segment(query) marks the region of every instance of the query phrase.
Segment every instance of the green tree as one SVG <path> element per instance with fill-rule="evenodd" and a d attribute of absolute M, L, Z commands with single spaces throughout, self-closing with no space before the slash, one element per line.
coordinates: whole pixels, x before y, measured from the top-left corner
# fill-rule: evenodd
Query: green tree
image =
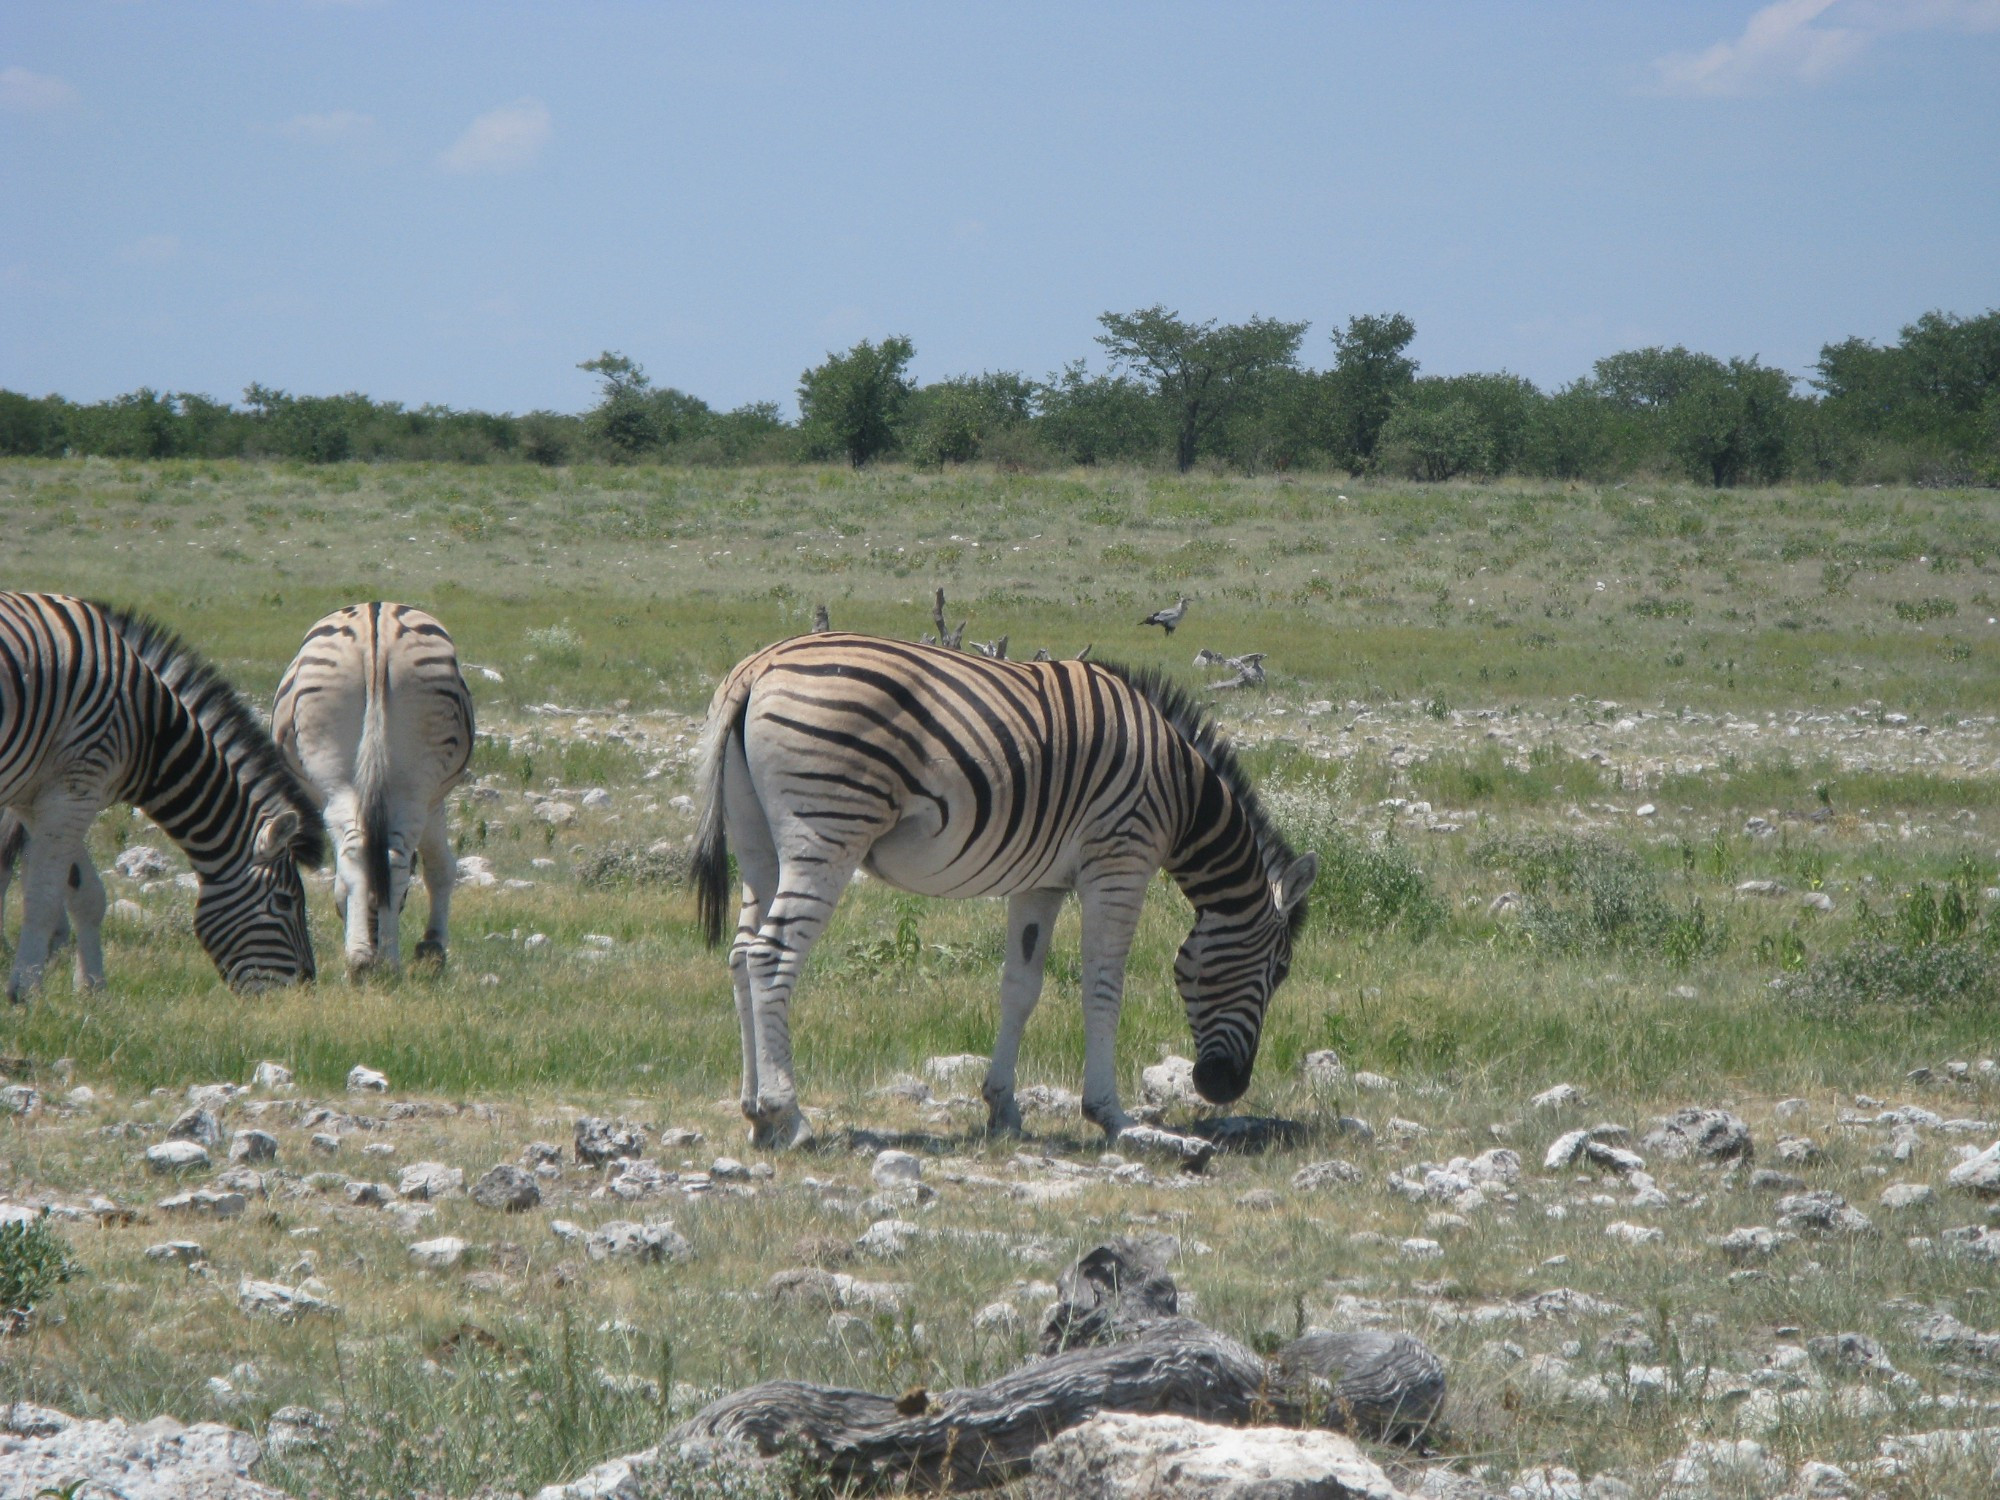
<path fill-rule="evenodd" d="M 1373 461 L 1381 431 L 1400 398 L 1410 390 L 1419 365 L 1403 353 L 1415 336 L 1416 326 L 1406 315 L 1396 314 L 1350 316 L 1346 329 L 1331 334 L 1335 350 L 1335 367 L 1324 378 L 1326 406 L 1321 442 L 1334 459 L 1353 471 L 1364 469 Z"/>
<path fill-rule="evenodd" d="M 1124 375 L 1091 375 L 1081 359 L 1066 366 L 1035 389 L 1035 428 L 1043 442 L 1069 462 L 1083 465 L 1147 459 L 1156 456 L 1165 442 L 1161 408 L 1144 385 Z"/>
<path fill-rule="evenodd" d="M 1668 348 L 1656 346 L 1607 356 L 1594 363 L 1595 384 L 1604 398 L 1626 411 L 1661 411 L 1671 406 L 1699 382 L 1723 372 L 1722 362 L 1706 354 L 1691 352 L 1681 345 Z"/>
<path fill-rule="evenodd" d="M 1437 482 L 1463 474 L 1487 471 L 1492 467 L 1490 440 L 1477 407 L 1460 396 L 1438 401 L 1406 399 L 1398 404 L 1380 430 L 1377 451 L 1378 467 L 1422 481 Z"/>
<path fill-rule="evenodd" d="M 1721 488 L 1749 479 L 1769 484 L 1783 478 L 1790 468 L 1793 395 L 1790 375 L 1752 360 L 1735 359 L 1702 375 L 1676 396 L 1665 415 L 1669 450 L 1691 476 Z"/>
<path fill-rule="evenodd" d="M 1190 323 L 1159 305 L 1129 314 L 1106 313 L 1099 316 L 1105 332 L 1097 337 L 1115 364 L 1136 372 L 1163 405 L 1173 431 L 1176 467 L 1184 473 L 1192 468 L 1204 439 L 1235 411 L 1254 398 L 1259 382 L 1273 371 L 1295 367 L 1297 350 L 1308 324 L 1254 317 L 1244 324 Z"/>
<path fill-rule="evenodd" d="M 70 417 L 70 404 L 58 395 L 35 399 L 12 391 L 0 390 L 0 456 L 58 457 L 66 446 Z"/>
<path fill-rule="evenodd" d="M 586 431 L 614 460 L 628 462 L 658 447 L 661 439 L 657 418 L 650 396 L 651 383 L 642 366 L 621 354 L 606 350 L 595 358 L 579 364 L 578 368 L 600 377 L 600 404 L 586 416 Z"/>
<path fill-rule="evenodd" d="M 905 371 L 915 351 L 908 337 L 890 336 L 877 345 L 864 339 L 843 355 L 830 353 L 825 362 L 802 373 L 798 390 L 802 425 L 814 450 L 822 454 L 843 454 L 855 468 L 889 451 L 896 443 L 898 422 L 912 390 Z"/>

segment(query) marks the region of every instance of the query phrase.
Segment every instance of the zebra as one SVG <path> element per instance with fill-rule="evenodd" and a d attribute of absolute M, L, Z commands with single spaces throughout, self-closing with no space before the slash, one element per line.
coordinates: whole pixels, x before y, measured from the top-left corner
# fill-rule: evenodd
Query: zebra
<path fill-rule="evenodd" d="M 74 928 L 77 977 L 88 988 L 104 983 L 101 931 L 106 896 L 82 843 L 89 824 L 108 804 L 126 800 L 142 808 L 185 852 L 199 881 L 193 930 L 226 981 L 240 990 L 312 978 L 316 974 L 298 866 L 318 864 L 324 844 L 310 799 L 254 715 L 219 673 L 173 633 L 143 615 L 60 594 L 0 592 L 0 807 L 12 808 L 24 828 L 22 928 L 7 986 L 9 1000 L 22 1001 L 37 988 L 65 906 Z"/>
<path fill-rule="evenodd" d="M 8 891 L 16 873 L 27 838 L 26 826 L 11 809 L 0 809 L 0 949 L 4 949 L 5 911 Z M 66 902 L 58 914 L 56 927 L 50 938 L 51 951 L 69 939 L 72 933 Z M 85 880 L 100 880 L 95 870 L 88 862 L 81 861 L 73 863 L 67 882 L 80 891 Z"/>
<path fill-rule="evenodd" d="M 1318 862 L 1311 852 L 1295 856 L 1263 811 L 1237 759 L 1193 697 L 1158 673 L 1082 662 L 1010 663 L 852 633 L 798 636 L 746 658 L 717 687 L 702 747 L 703 802 L 695 862 L 699 917 L 711 948 L 722 941 L 731 848 L 742 875 L 741 904 L 729 960 L 742 1035 L 742 1106 L 758 1146 L 796 1146 L 811 1136 L 797 1103 L 787 1007 L 804 960 L 857 867 L 902 889 L 933 896 L 1009 898 L 1000 1026 L 983 1091 L 993 1132 L 1020 1131 L 1013 1084 L 1022 1033 L 1039 997 L 1051 931 L 1066 892 L 1081 899 L 1086 1046 L 1083 1113 L 1114 1139 L 1132 1122 L 1119 1105 L 1113 1054 L 1126 963 L 1151 875 L 1164 867 L 1192 902 L 1198 917 L 1175 962 L 1175 979 L 1197 1042 L 1194 1085 L 1212 1103 L 1236 1100 L 1249 1085 L 1268 1000 L 1286 974 Z"/>
<path fill-rule="evenodd" d="M 273 709 L 273 733 L 279 748 L 323 809 L 335 852 L 334 899 L 345 920 L 345 951 L 350 978 L 377 966 L 400 966 L 400 917 L 419 857 L 430 900 L 429 918 L 414 957 L 441 964 L 445 956 L 450 903 L 457 872 L 445 817 L 444 800 L 467 772 L 474 742 L 474 712 L 450 635 L 433 616 L 409 605 L 379 601 L 340 608 L 312 625 L 280 684 Z"/>

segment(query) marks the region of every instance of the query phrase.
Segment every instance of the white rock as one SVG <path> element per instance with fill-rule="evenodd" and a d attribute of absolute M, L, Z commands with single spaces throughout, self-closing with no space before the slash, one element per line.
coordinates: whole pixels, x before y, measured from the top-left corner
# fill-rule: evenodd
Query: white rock
<path fill-rule="evenodd" d="M 1928 1206 L 1938 1202 L 1938 1196 L 1933 1188 L 1927 1184 L 1915 1183 L 1896 1183 L 1884 1188 L 1879 1200 L 1882 1206 L 1893 1211 Z"/>
<path fill-rule="evenodd" d="M 1023 1321 L 1020 1311 L 1010 1302 L 998 1301 L 981 1308 L 973 1317 L 972 1326 L 976 1330 L 1011 1334 L 1020 1331 Z"/>
<path fill-rule="evenodd" d="M 346 1080 L 346 1087 L 351 1092 L 386 1092 L 389 1087 L 388 1079 L 379 1071 L 357 1064 L 350 1070 Z"/>
<path fill-rule="evenodd" d="M 1205 1103 L 1193 1085 L 1193 1061 L 1179 1055 L 1170 1055 L 1159 1063 L 1142 1069 L 1141 1080 L 1142 1093 L 1148 1102 L 1160 1106 L 1201 1106 Z"/>
<path fill-rule="evenodd" d="M 1576 1086 L 1568 1083 L 1560 1083 L 1533 1096 L 1530 1102 L 1533 1107 L 1541 1109 L 1558 1109 L 1582 1104 L 1585 1099 L 1584 1092 Z"/>
<path fill-rule="evenodd" d="M 411 1244 L 407 1249 L 413 1263 L 426 1268 L 441 1269 L 455 1267 L 470 1247 L 466 1241 L 453 1236 L 443 1236 Z"/>
<path fill-rule="evenodd" d="M 1624 1221 L 1617 1221 L 1605 1226 L 1603 1233 L 1608 1237 L 1633 1246 L 1663 1242 L 1665 1238 L 1664 1231 L 1657 1227 L 1640 1225 Z"/>
<path fill-rule="evenodd" d="M 492 869 L 490 860 L 483 856 L 471 855 L 459 857 L 457 864 L 457 878 L 460 885 L 476 888 L 489 888 L 497 884 L 498 878 Z"/>
<path fill-rule="evenodd" d="M 210 1154 L 198 1141 L 185 1139 L 166 1140 L 147 1149 L 145 1159 L 149 1170 L 157 1174 L 166 1174 L 186 1169 L 205 1168 L 211 1164 Z"/>
<path fill-rule="evenodd" d="M 120 852 L 113 863 L 119 874 L 133 880 L 144 880 L 166 875 L 172 866 L 161 851 L 149 845 L 138 844 L 129 846 Z"/>
<path fill-rule="evenodd" d="M 580 800 L 583 808 L 591 810 L 601 810 L 609 808 L 612 804 L 612 798 L 608 790 L 601 788 L 592 788 L 584 793 Z"/>
<path fill-rule="evenodd" d="M 1351 1082 L 1351 1075 L 1337 1053 L 1327 1048 L 1307 1053 L 1301 1062 L 1301 1072 L 1308 1085 L 1319 1091 L 1335 1091 L 1345 1088 Z"/>
<path fill-rule="evenodd" d="M 247 1434 L 214 1422 L 185 1426 L 167 1415 L 134 1425 L 119 1419 L 80 1421 L 50 1409 L 19 1403 L 0 1406 L 0 1500 L 25 1500 L 38 1495 L 118 1496 L 123 1500 L 283 1500 L 284 1493 L 249 1477 L 263 1454 L 258 1441 Z"/>
<path fill-rule="evenodd" d="M 399 1175 L 397 1189 L 400 1196 L 419 1201 L 434 1201 L 463 1191 L 465 1176 L 461 1168 L 434 1161 L 423 1161 L 406 1166 Z"/>
<path fill-rule="evenodd" d="M 23 1116 L 32 1115 L 40 1109 L 41 1097 L 37 1090 L 27 1085 L 8 1085 L 0 1088 L 0 1113 Z"/>
<path fill-rule="evenodd" d="M 173 1215 L 182 1214 L 219 1220 L 240 1217 L 247 1209 L 247 1196 L 239 1191 L 222 1191 L 197 1190 L 170 1196 L 160 1201 L 157 1206 L 162 1213 Z"/>
<path fill-rule="evenodd" d="M 924 1075 L 934 1083 L 948 1089 L 961 1090 L 979 1087 L 990 1066 L 990 1058 L 971 1054 L 958 1054 L 930 1057 L 924 1064 Z"/>
<path fill-rule="evenodd" d="M 906 1253 L 922 1235 L 919 1226 L 906 1220 L 884 1219 L 871 1224 L 857 1240 L 857 1247 L 864 1253 L 882 1259 L 895 1259 Z"/>
<path fill-rule="evenodd" d="M 1104 1412 L 1061 1433 L 1034 1451 L 1027 1500 L 1398 1500 L 1398 1493 L 1382 1470 L 1352 1441 L 1334 1433 L 1270 1427 L 1230 1428 L 1181 1417 Z"/>
<path fill-rule="evenodd" d="M 229 1155 L 232 1162 L 256 1163 L 268 1162 L 276 1159 L 279 1144 L 275 1136 L 262 1130 L 242 1129 L 233 1134 Z"/>
<path fill-rule="evenodd" d="M 293 1086 L 293 1074 L 291 1069 L 276 1061 L 267 1060 L 258 1062 L 253 1072 L 252 1087 L 269 1092 L 283 1091 Z"/>
<path fill-rule="evenodd" d="M 1657 808 L 1655 804 L 1649 803 L 1643 803 L 1635 811 L 1635 816 L 1642 818 L 1651 818 L 1657 814 Z"/>
<path fill-rule="evenodd" d="M 1399 1254 L 1406 1259 L 1428 1260 L 1441 1258 L 1445 1251 L 1438 1241 L 1422 1237 L 1408 1237 L 1399 1242 L 1398 1247 Z"/>
<path fill-rule="evenodd" d="M 922 1162 L 914 1154 L 898 1150 L 884 1150 L 877 1154 L 871 1166 L 871 1177 L 878 1185 L 886 1187 L 920 1182 L 923 1174 Z"/>
<path fill-rule="evenodd" d="M 1986 1197 L 2000 1196 L 2000 1141 L 1992 1146 L 1966 1159 L 1948 1172 L 1946 1179 L 1948 1186 Z"/>
<path fill-rule="evenodd" d="M 244 1312 L 289 1322 L 305 1315 L 337 1316 L 341 1311 L 338 1305 L 316 1294 L 305 1285 L 290 1288 L 279 1283 L 245 1278 L 239 1282 L 238 1295 L 239 1305 Z"/>
<path fill-rule="evenodd" d="M 693 1246 L 666 1220 L 653 1220 L 643 1224 L 617 1220 L 603 1225 L 585 1237 L 586 1254 L 593 1260 L 631 1259 L 644 1263 L 657 1263 L 686 1260 L 693 1256 Z"/>
<path fill-rule="evenodd" d="M 566 827 L 575 821 L 578 812 L 574 804 L 559 800 L 547 800 L 535 805 L 530 813 L 533 818 L 553 827 Z"/>
<path fill-rule="evenodd" d="M 144 1254 L 148 1260 L 156 1262 L 171 1262 L 183 1265 L 193 1264 L 207 1259 L 205 1250 L 198 1242 L 187 1240 L 175 1240 L 155 1244 L 146 1248 Z"/>

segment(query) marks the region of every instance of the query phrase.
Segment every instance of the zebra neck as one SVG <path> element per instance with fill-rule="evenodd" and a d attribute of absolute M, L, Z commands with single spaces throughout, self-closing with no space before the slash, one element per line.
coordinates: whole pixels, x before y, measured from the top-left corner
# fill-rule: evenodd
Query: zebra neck
<path fill-rule="evenodd" d="M 198 874 L 211 879 L 241 864 L 254 833 L 255 811 L 251 791 L 233 765 L 226 746 L 168 685 L 155 679 L 158 698 L 145 718 L 135 784 L 129 800 L 142 809 L 180 847 Z"/>
<path fill-rule="evenodd" d="M 1198 782 L 1192 788 L 1179 839 L 1164 866 L 1196 910 L 1240 911 L 1268 897 L 1268 879 L 1253 825 L 1221 776 L 1196 759 Z"/>

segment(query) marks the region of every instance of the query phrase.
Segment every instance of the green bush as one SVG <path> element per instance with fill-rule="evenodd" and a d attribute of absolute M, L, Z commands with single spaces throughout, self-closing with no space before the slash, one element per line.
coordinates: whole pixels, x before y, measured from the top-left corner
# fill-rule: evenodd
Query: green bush
<path fill-rule="evenodd" d="M 46 1219 L 0 1224 L 0 1323 L 10 1314 L 19 1315 L 31 1311 L 54 1287 L 82 1274 L 83 1268 L 69 1255 L 67 1243 L 49 1227 Z"/>
<path fill-rule="evenodd" d="M 1409 852 L 1388 833 L 1364 840 L 1340 825 L 1330 793 L 1319 786 L 1274 789 L 1263 798 L 1268 811 L 1295 847 L 1316 851 L 1321 862 L 1311 896 L 1314 915 L 1341 933 L 1370 935 L 1395 933 L 1418 942 L 1443 925 L 1448 913 L 1430 878 Z"/>
<path fill-rule="evenodd" d="M 1562 835 L 1531 835 L 1493 840 L 1473 850 L 1473 862 L 1485 868 L 1509 871 L 1518 883 L 1522 900 L 1518 932 L 1528 945 L 1554 952 L 1630 951 L 1654 953 L 1679 968 L 1719 949 L 1726 939 L 1726 927 L 1695 898 L 1679 904 L 1668 897 L 1659 874 L 1635 853 L 1600 840 Z"/>

